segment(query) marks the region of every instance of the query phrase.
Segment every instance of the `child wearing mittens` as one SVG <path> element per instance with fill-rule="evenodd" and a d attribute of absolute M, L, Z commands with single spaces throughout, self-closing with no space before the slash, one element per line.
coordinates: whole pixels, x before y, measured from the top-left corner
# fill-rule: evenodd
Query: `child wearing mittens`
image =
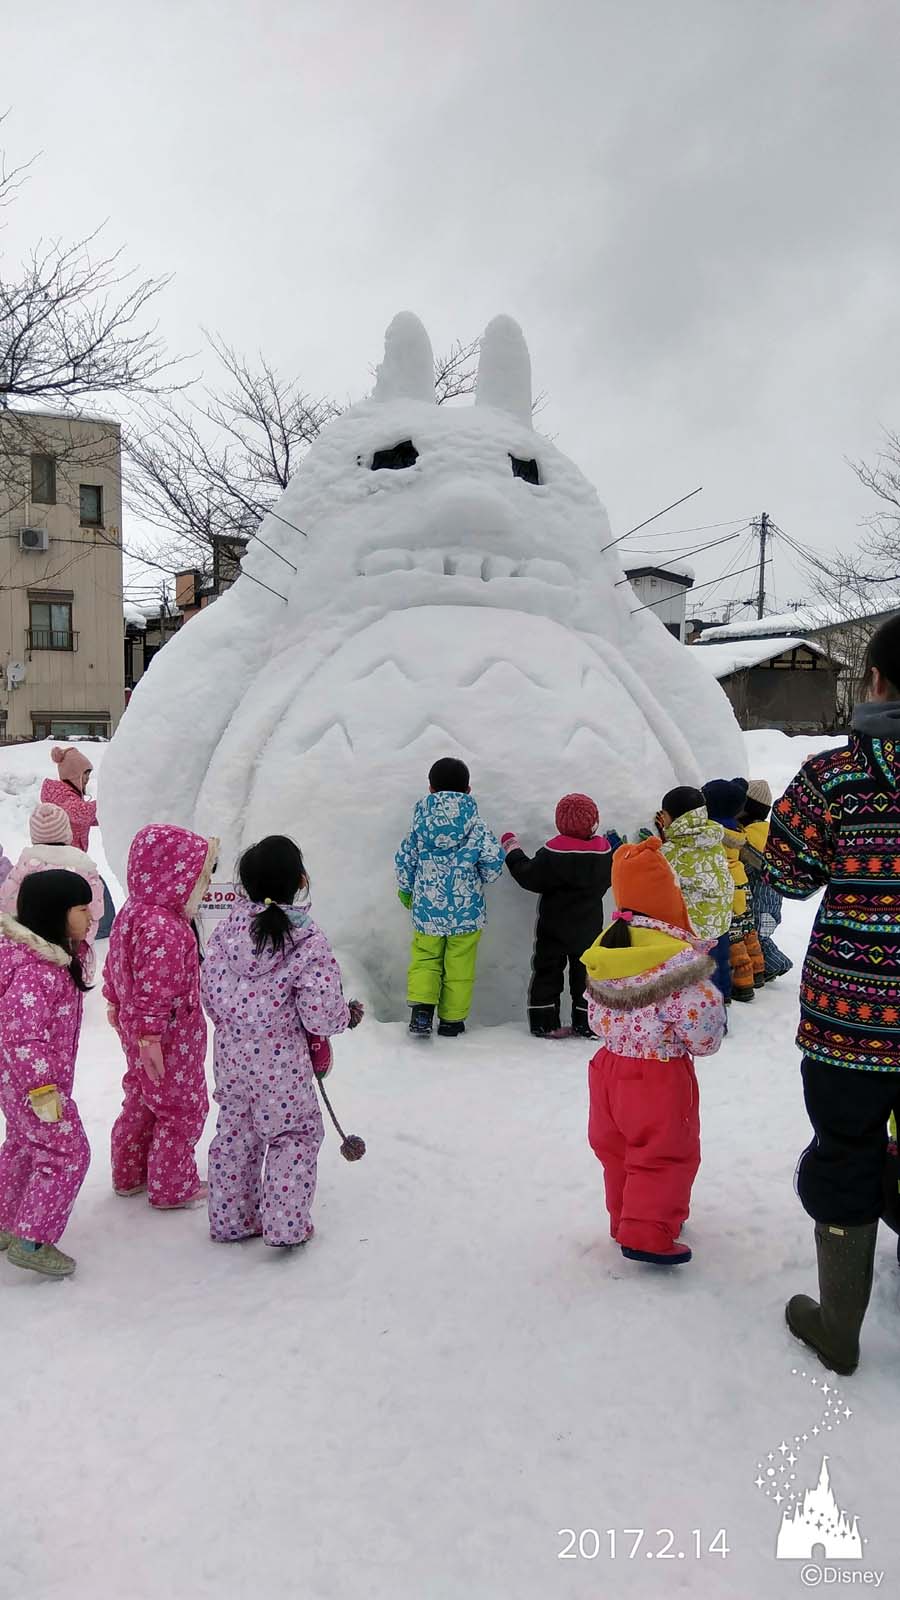
<path fill-rule="evenodd" d="M 128 897 L 112 928 L 102 987 L 110 1021 L 118 1033 L 127 1062 L 123 1106 L 111 1134 L 113 1190 L 123 1198 L 147 1191 L 150 1205 L 158 1209 L 182 1209 L 206 1197 L 206 1185 L 199 1180 L 194 1152 L 204 1128 L 209 1106 L 205 1072 L 207 1030 L 199 994 L 200 964 L 198 942 L 191 923 L 215 868 L 218 842 L 173 825 L 154 824 L 140 830 L 132 842 L 127 865 Z"/>
<path fill-rule="evenodd" d="M 202 973 L 202 1001 L 214 1025 L 215 1098 L 219 1107 L 217 1130 L 209 1152 L 209 1210 L 211 1239 L 227 1243 L 260 1236 L 268 1246 L 290 1248 L 306 1243 L 314 1231 L 310 1214 L 316 1186 L 317 1158 L 324 1134 L 314 1075 L 325 1076 L 332 1061 L 327 1037 L 358 1025 L 364 1010 L 358 1001 L 344 1001 L 340 971 L 327 939 L 311 917 L 308 905 L 293 904 L 309 888 L 302 855 L 293 840 L 271 835 L 245 851 L 238 870 L 246 899 L 238 902 L 209 942 Z"/>
<path fill-rule="evenodd" d="M 687 907 L 658 837 L 618 848 L 612 862 L 612 888 L 617 910 L 610 926 L 583 957 L 587 972 L 590 1022 L 602 1045 L 589 1064 L 589 1143 L 603 1166 L 611 1235 L 626 1258 L 667 1267 L 689 1262 L 692 1251 L 678 1239 L 689 1212 L 692 1186 L 700 1163 L 699 1091 L 692 1058 L 717 1052 L 726 1025 L 723 997 L 711 981 L 714 964 L 708 953 L 710 941 L 700 941 L 691 933 Z"/>
<path fill-rule="evenodd" d="M 11 1265 L 56 1279 L 72 1275 L 76 1260 L 57 1248 L 90 1162 L 90 1148 L 72 1093 L 86 982 L 84 963 L 90 959 L 85 939 L 92 920 L 90 884 L 80 876 L 61 869 L 27 875 L 20 888 L 16 917 L 0 915 L 0 1107 L 6 1122 L 6 1138 L 0 1150 L 0 1248 Z"/>
<path fill-rule="evenodd" d="M 599 834 L 599 813 L 595 801 L 585 794 L 564 795 L 555 809 L 556 834 L 530 858 L 513 832 L 501 835 L 508 871 L 523 889 L 539 895 L 528 1009 L 530 1033 L 537 1038 L 593 1037 L 589 1026 L 585 970 L 580 957 L 603 929 L 603 899 L 610 886 L 613 852 L 609 838 Z M 561 1027 L 561 996 L 568 971 L 572 1016 L 571 1029 Z"/>
<path fill-rule="evenodd" d="M 438 1034 L 446 1039 L 463 1035 L 472 1000 L 479 943 L 486 919 L 484 887 L 502 874 L 504 853 L 500 843 L 482 821 L 470 789 L 470 772 L 464 761 L 447 756 L 435 762 L 429 773 L 429 793 L 415 805 L 411 828 L 395 856 L 399 900 L 411 913 L 414 931 L 407 981 L 407 998 L 410 1009 L 409 1033 L 417 1039 L 431 1039 L 435 1009 L 439 1017 Z"/>

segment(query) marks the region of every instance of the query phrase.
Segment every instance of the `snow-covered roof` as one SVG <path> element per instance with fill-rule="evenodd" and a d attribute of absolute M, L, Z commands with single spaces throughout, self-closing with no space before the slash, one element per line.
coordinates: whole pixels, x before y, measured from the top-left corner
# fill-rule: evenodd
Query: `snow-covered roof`
<path fill-rule="evenodd" d="M 900 609 L 900 593 L 891 590 L 866 603 L 859 601 L 842 606 L 821 603 L 785 612 L 725 624 L 705 630 L 703 637 L 710 640 L 769 638 L 788 633 L 805 633 L 838 627 L 847 622 L 872 618 Z"/>
<path fill-rule="evenodd" d="M 126 601 L 123 604 L 123 614 L 125 622 L 141 629 L 146 629 L 147 623 L 147 619 L 145 614 L 141 608 L 132 602 Z"/>
<path fill-rule="evenodd" d="M 707 643 L 703 640 L 689 647 L 695 660 L 700 662 L 719 680 L 739 671 L 750 669 L 802 645 L 815 654 L 825 657 L 828 653 L 812 640 L 785 636 L 764 639 L 729 641 Z"/>
<path fill-rule="evenodd" d="M 688 562 L 659 558 L 647 557 L 640 559 L 635 558 L 624 567 L 626 575 L 630 578 L 651 573 L 683 580 L 693 584 L 696 575 L 695 570 Z M 629 552 L 625 552 L 626 559 Z"/>

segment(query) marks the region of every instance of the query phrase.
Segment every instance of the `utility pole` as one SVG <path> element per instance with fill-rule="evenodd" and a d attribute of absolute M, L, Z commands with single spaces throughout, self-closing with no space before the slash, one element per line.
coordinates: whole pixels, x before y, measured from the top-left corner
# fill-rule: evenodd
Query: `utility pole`
<path fill-rule="evenodd" d="M 763 618 L 765 609 L 765 582 L 766 548 L 770 524 L 768 514 L 764 511 L 754 526 L 759 536 L 759 573 L 757 599 L 757 618 Z"/>

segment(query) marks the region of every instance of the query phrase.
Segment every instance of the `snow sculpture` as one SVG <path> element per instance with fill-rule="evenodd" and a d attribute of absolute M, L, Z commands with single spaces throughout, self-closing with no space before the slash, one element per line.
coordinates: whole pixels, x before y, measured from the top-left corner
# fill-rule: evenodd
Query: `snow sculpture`
<path fill-rule="evenodd" d="M 103 764 L 99 802 L 106 849 L 120 877 L 134 831 L 151 820 L 175 822 L 221 836 L 223 864 L 263 833 L 282 830 L 299 839 L 309 864 L 316 913 L 381 1016 L 402 1014 L 409 926 L 394 890 L 392 857 L 436 757 L 453 752 L 468 761 L 481 813 L 497 831 L 513 824 L 532 848 L 552 833 L 555 802 L 567 790 L 591 792 L 607 825 L 623 830 L 648 821 L 668 786 L 744 771 L 743 741 L 723 692 L 649 611 L 640 609 L 611 543 L 608 520 L 593 488 L 558 449 L 532 430 L 530 360 L 521 329 L 508 317 L 494 319 L 482 340 L 475 406 L 435 405 L 431 345 L 418 319 L 404 312 L 390 326 L 373 394 L 328 425 L 250 547 L 238 583 L 171 640 L 137 688 Z M 533 919 L 530 902 L 505 879 L 491 889 L 474 1015 L 497 1022 L 523 1013 Z"/>

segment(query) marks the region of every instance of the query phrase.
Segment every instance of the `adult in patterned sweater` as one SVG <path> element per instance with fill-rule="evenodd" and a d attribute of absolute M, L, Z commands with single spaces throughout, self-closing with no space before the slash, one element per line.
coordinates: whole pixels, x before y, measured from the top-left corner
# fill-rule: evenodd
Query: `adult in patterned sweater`
<path fill-rule="evenodd" d="M 766 859 L 767 879 L 782 895 L 803 900 L 825 888 L 803 967 L 799 1035 L 805 1100 L 814 1135 L 798 1166 L 797 1193 L 815 1224 L 820 1301 L 798 1294 L 785 1308 L 789 1327 L 832 1370 L 848 1376 L 859 1363 L 859 1336 L 871 1293 L 878 1221 L 882 1212 L 888 1119 L 900 1109 L 900 618 L 893 618 L 878 630 L 870 642 L 865 679 L 868 699 L 854 709 L 849 743 L 808 759 L 773 812 Z"/>
<path fill-rule="evenodd" d="M 529 858 L 514 832 L 502 835 L 507 868 L 521 888 L 540 895 L 528 1003 L 530 1033 L 541 1038 L 566 1037 L 571 1030 L 561 1028 L 561 998 L 568 969 L 572 1014 L 572 1035 L 593 1039 L 588 1019 L 587 976 L 581 957 L 603 930 L 603 899 L 610 887 L 613 848 L 609 838 L 598 834 L 600 812 L 590 796 L 575 793 L 563 797 L 556 808 L 555 821 L 558 833 Z"/>

